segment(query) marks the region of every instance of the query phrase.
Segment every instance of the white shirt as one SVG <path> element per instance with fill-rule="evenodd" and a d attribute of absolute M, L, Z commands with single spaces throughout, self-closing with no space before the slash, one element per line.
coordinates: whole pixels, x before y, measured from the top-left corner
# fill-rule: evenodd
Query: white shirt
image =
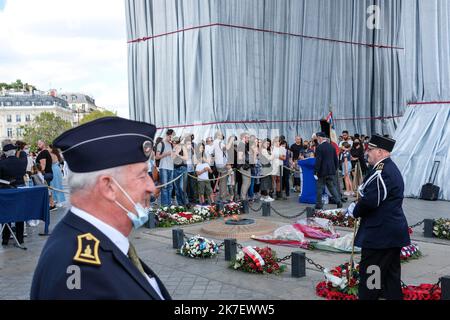
<path fill-rule="evenodd" d="M 129 245 L 129 239 L 120 232 L 111 226 L 107 224 L 99 219 L 84 211 L 78 208 L 72 206 L 70 211 L 80 218 L 86 221 L 94 226 L 116 245 L 121 252 L 126 256 L 128 255 Z M 164 301 L 164 299 L 161 292 L 157 282 L 154 277 L 149 277 L 146 273 L 145 276 L 150 284 Z"/>
<path fill-rule="evenodd" d="M 215 164 L 217 168 L 224 168 L 227 162 L 226 155 L 224 151 L 225 147 L 223 140 L 215 139 L 213 142 L 213 147 L 215 158 Z"/>
<path fill-rule="evenodd" d="M 212 165 L 214 164 L 214 160 L 212 156 L 214 153 L 214 146 L 211 144 L 206 144 L 205 147 L 204 152 L 210 165 Z"/>
<path fill-rule="evenodd" d="M 206 163 L 201 163 L 197 164 L 196 169 L 197 172 L 201 171 L 206 168 L 210 168 L 209 164 L 205 162 Z M 208 171 L 206 171 L 199 175 L 198 174 L 198 179 L 203 181 L 208 179 L 209 175 L 208 176 Z"/>

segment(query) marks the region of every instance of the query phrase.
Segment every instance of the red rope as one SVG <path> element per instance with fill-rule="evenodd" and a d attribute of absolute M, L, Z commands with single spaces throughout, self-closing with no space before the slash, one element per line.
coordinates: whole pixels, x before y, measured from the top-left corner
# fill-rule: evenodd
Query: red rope
<path fill-rule="evenodd" d="M 413 105 L 422 105 L 439 104 L 450 104 L 450 101 L 431 101 L 429 102 L 411 102 L 407 103 L 408 106 Z"/>
<path fill-rule="evenodd" d="M 213 23 L 211 24 L 203 25 L 187 28 L 182 29 L 157 35 L 134 39 L 127 42 L 128 43 L 134 43 L 138 42 L 151 40 L 157 38 L 169 35 L 183 32 L 191 30 L 204 28 L 209 27 L 217 26 L 234 28 L 247 30 L 259 32 L 270 33 L 280 35 L 284 35 L 309 39 L 334 42 L 339 43 L 357 45 L 385 49 L 395 49 L 404 50 L 404 48 L 400 47 L 384 45 L 372 44 L 357 42 L 347 41 L 321 37 L 309 36 L 301 34 L 297 34 L 293 33 L 276 31 L 272 30 L 257 28 L 220 23 Z"/>
<path fill-rule="evenodd" d="M 197 124 L 193 124 L 179 125 L 159 127 L 156 129 L 181 128 L 201 126 L 205 126 L 221 124 L 251 124 L 274 123 L 291 123 L 312 122 L 316 122 L 320 119 L 300 119 L 298 120 L 260 120 L 228 121 L 206 122 Z M 397 118 L 404 116 L 402 115 L 395 116 L 366 117 L 354 118 L 348 118 L 334 119 L 334 121 L 339 121 L 362 120 L 381 120 Z"/>

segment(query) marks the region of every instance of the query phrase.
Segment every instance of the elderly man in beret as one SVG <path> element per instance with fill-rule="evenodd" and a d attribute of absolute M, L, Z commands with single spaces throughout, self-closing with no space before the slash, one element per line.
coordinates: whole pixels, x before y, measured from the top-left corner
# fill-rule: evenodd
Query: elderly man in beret
<path fill-rule="evenodd" d="M 138 256 L 128 237 L 133 228 L 139 228 L 147 221 L 149 210 L 147 206 L 151 195 L 155 190 L 155 185 L 147 173 L 147 162 L 153 146 L 153 140 L 156 127 L 146 123 L 128 120 L 117 117 L 107 117 L 90 122 L 67 131 L 58 137 L 53 144 L 62 151 L 69 167 L 68 181 L 70 189 L 71 209 L 54 229 L 43 249 L 35 271 L 31 289 L 31 299 L 138 299 L 167 300 L 171 298 L 165 287 L 156 275 Z"/>
<path fill-rule="evenodd" d="M 401 286 L 401 273 L 400 256 L 401 248 L 410 244 L 410 240 L 407 221 L 402 209 L 404 186 L 403 179 L 399 170 L 395 164 L 390 158 L 390 154 L 395 144 L 395 140 L 375 134 L 369 141 L 368 154 L 368 162 L 373 168 L 366 177 L 358 190 L 360 198 L 358 202 L 350 205 L 347 212 L 356 218 L 361 218 L 360 226 L 355 239 L 355 245 L 362 248 L 361 255 L 360 269 L 359 300 L 375 300 L 381 298 L 392 300 L 401 300 L 403 296 Z"/>

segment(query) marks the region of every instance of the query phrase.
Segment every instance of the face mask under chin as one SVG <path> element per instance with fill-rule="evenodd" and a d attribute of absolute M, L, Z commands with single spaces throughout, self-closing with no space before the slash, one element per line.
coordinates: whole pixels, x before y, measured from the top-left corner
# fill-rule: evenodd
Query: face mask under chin
<path fill-rule="evenodd" d="M 142 226 L 148 221 L 150 208 L 145 208 L 139 203 L 135 203 L 131 198 L 129 195 L 122 187 L 113 177 L 112 179 L 117 186 L 118 186 L 121 191 L 133 205 L 136 213 L 134 213 L 125 208 L 124 206 L 117 201 L 114 202 L 119 206 L 119 207 L 125 211 L 128 217 L 131 221 L 133 225 L 134 228 L 137 229 Z"/>

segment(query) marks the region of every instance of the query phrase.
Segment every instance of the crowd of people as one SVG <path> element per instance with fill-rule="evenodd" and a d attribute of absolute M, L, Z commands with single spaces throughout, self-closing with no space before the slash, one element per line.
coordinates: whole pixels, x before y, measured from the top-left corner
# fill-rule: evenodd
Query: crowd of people
<path fill-rule="evenodd" d="M 34 185 L 47 185 L 58 190 L 63 190 L 63 167 L 64 161 L 58 149 L 46 144 L 43 140 L 39 140 L 37 144 L 38 152 L 30 152 L 30 147 L 26 142 L 18 141 L 4 140 L 2 143 L 2 153 L 0 156 L 0 179 L 4 181 L 0 185 L 2 188 L 18 187 L 22 187 Z M 65 195 L 62 191 L 49 190 L 49 196 L 50 210 L 53 210 L 64 205 L 65 201 Z M 22 245 L 24 234 L 24 222 L 15 222 L 14 229 L 15 229 L 18 242 Z M 2 245 L 7 245 L 10 238 L 10 233 L 9 228 L 4 228 L 2 236 Z M 37 223 L 33 221 L 30 221 L 31 226 Z"/>
<path fill-rule="evenodd" d="M 226 137 L 219 131 L 213 136 L 196 142 L 193 134 L 187 134 L 182 137 L 176 136 L 174 130 L 168 128 L 163 137 L 156 139 L 151 157 L 148 162 L 148 172 L 159 188 L 153 200 L 163 206 L 177 205 L 189 207 L 198 204 L 204 205 L 219 202 L 225 203 L 242 200 L 254 201 L 258 199 L 268 202 L 287 199 L 292 192 L 301 193 L 302 180 L 301 169 L 296 161 L 317 156 L 317 149 L 322 139 L 314 133 L 309 141 L 298 135 L 290 144 L 283 135 L 272 138 L 259 138 L 248 133 Z M 12 186 L 43 185 L 50 185 L 49 199 L 51 211 L 65 204 L 65 193 L 58 191 L 63 189 L 63 178 L 67 173 L 65 162 L 58 149 L 39 140 L 37 144 L 37 152 L 31 152 L 28 144 L 22 141 L 3 140 L 0 164 L 0 179 L 10 181 Z M 342 179 L 335 179 L 336 189 L 342 199 L 346 196 L 354 196 L 358 186 L 367 172 L 367 152 L 369 137 L 355 133 L 351 137 L 346 129 L 339 138 L 339 144 L 332 143 L 339 163 L 337 173 Z M 17 222 L 16 227 L 19 242 L 23 242 L 23 223 Z M 6 227 L 3 236 L 3 244 L 8 244 L 9 232 Z M 316 209 L 322 208 L 322 202 L 318 195 Z M 325 181 L 318 180 L 321 189 L 326 185 Z M 344 193 L 340 194 L 342 184 Z M 335 203 L 339 203 L 340 199 L 335 199 Z"/>
<path fill-rule="evenodd" d="M 296 161 L 316 156 L 316 150 L 319 145 L 319 138 L 315 133 L 309 140 L 305 140 L 300 136 L 296 136 L 293 142 L 289 143 L 283 135 L 272 138 L 260 138 L 245 132 L 238 136 L 234 135 L 226 137 L 219 131 L 213 136 L 196 142 L 193 134 L 186 134 L 182 137 L 176 136 L 174 130 L 168 129 L 163 136 L 156 139 L 153 153 L 149 161 L 148 172 L 155 182 L 160 185 L 159 203 L 163 206 L 176 204 L 189 207 L 195 204 L 202 204 L 243 200 L 252 201 L 258 199 L 265 201 L 286 200 L 292 192 L 301 192 L 301 169 Z M 346 129 L 339 138 L 339 144 L 334 144 L 339 164 L 345 196 L 354 196 L 356 189 L 367 172 L 367 152 L 369 137 L 355 133 L 351 137 Z M 336 187 L 340 192 L 339 180 Z"/>

